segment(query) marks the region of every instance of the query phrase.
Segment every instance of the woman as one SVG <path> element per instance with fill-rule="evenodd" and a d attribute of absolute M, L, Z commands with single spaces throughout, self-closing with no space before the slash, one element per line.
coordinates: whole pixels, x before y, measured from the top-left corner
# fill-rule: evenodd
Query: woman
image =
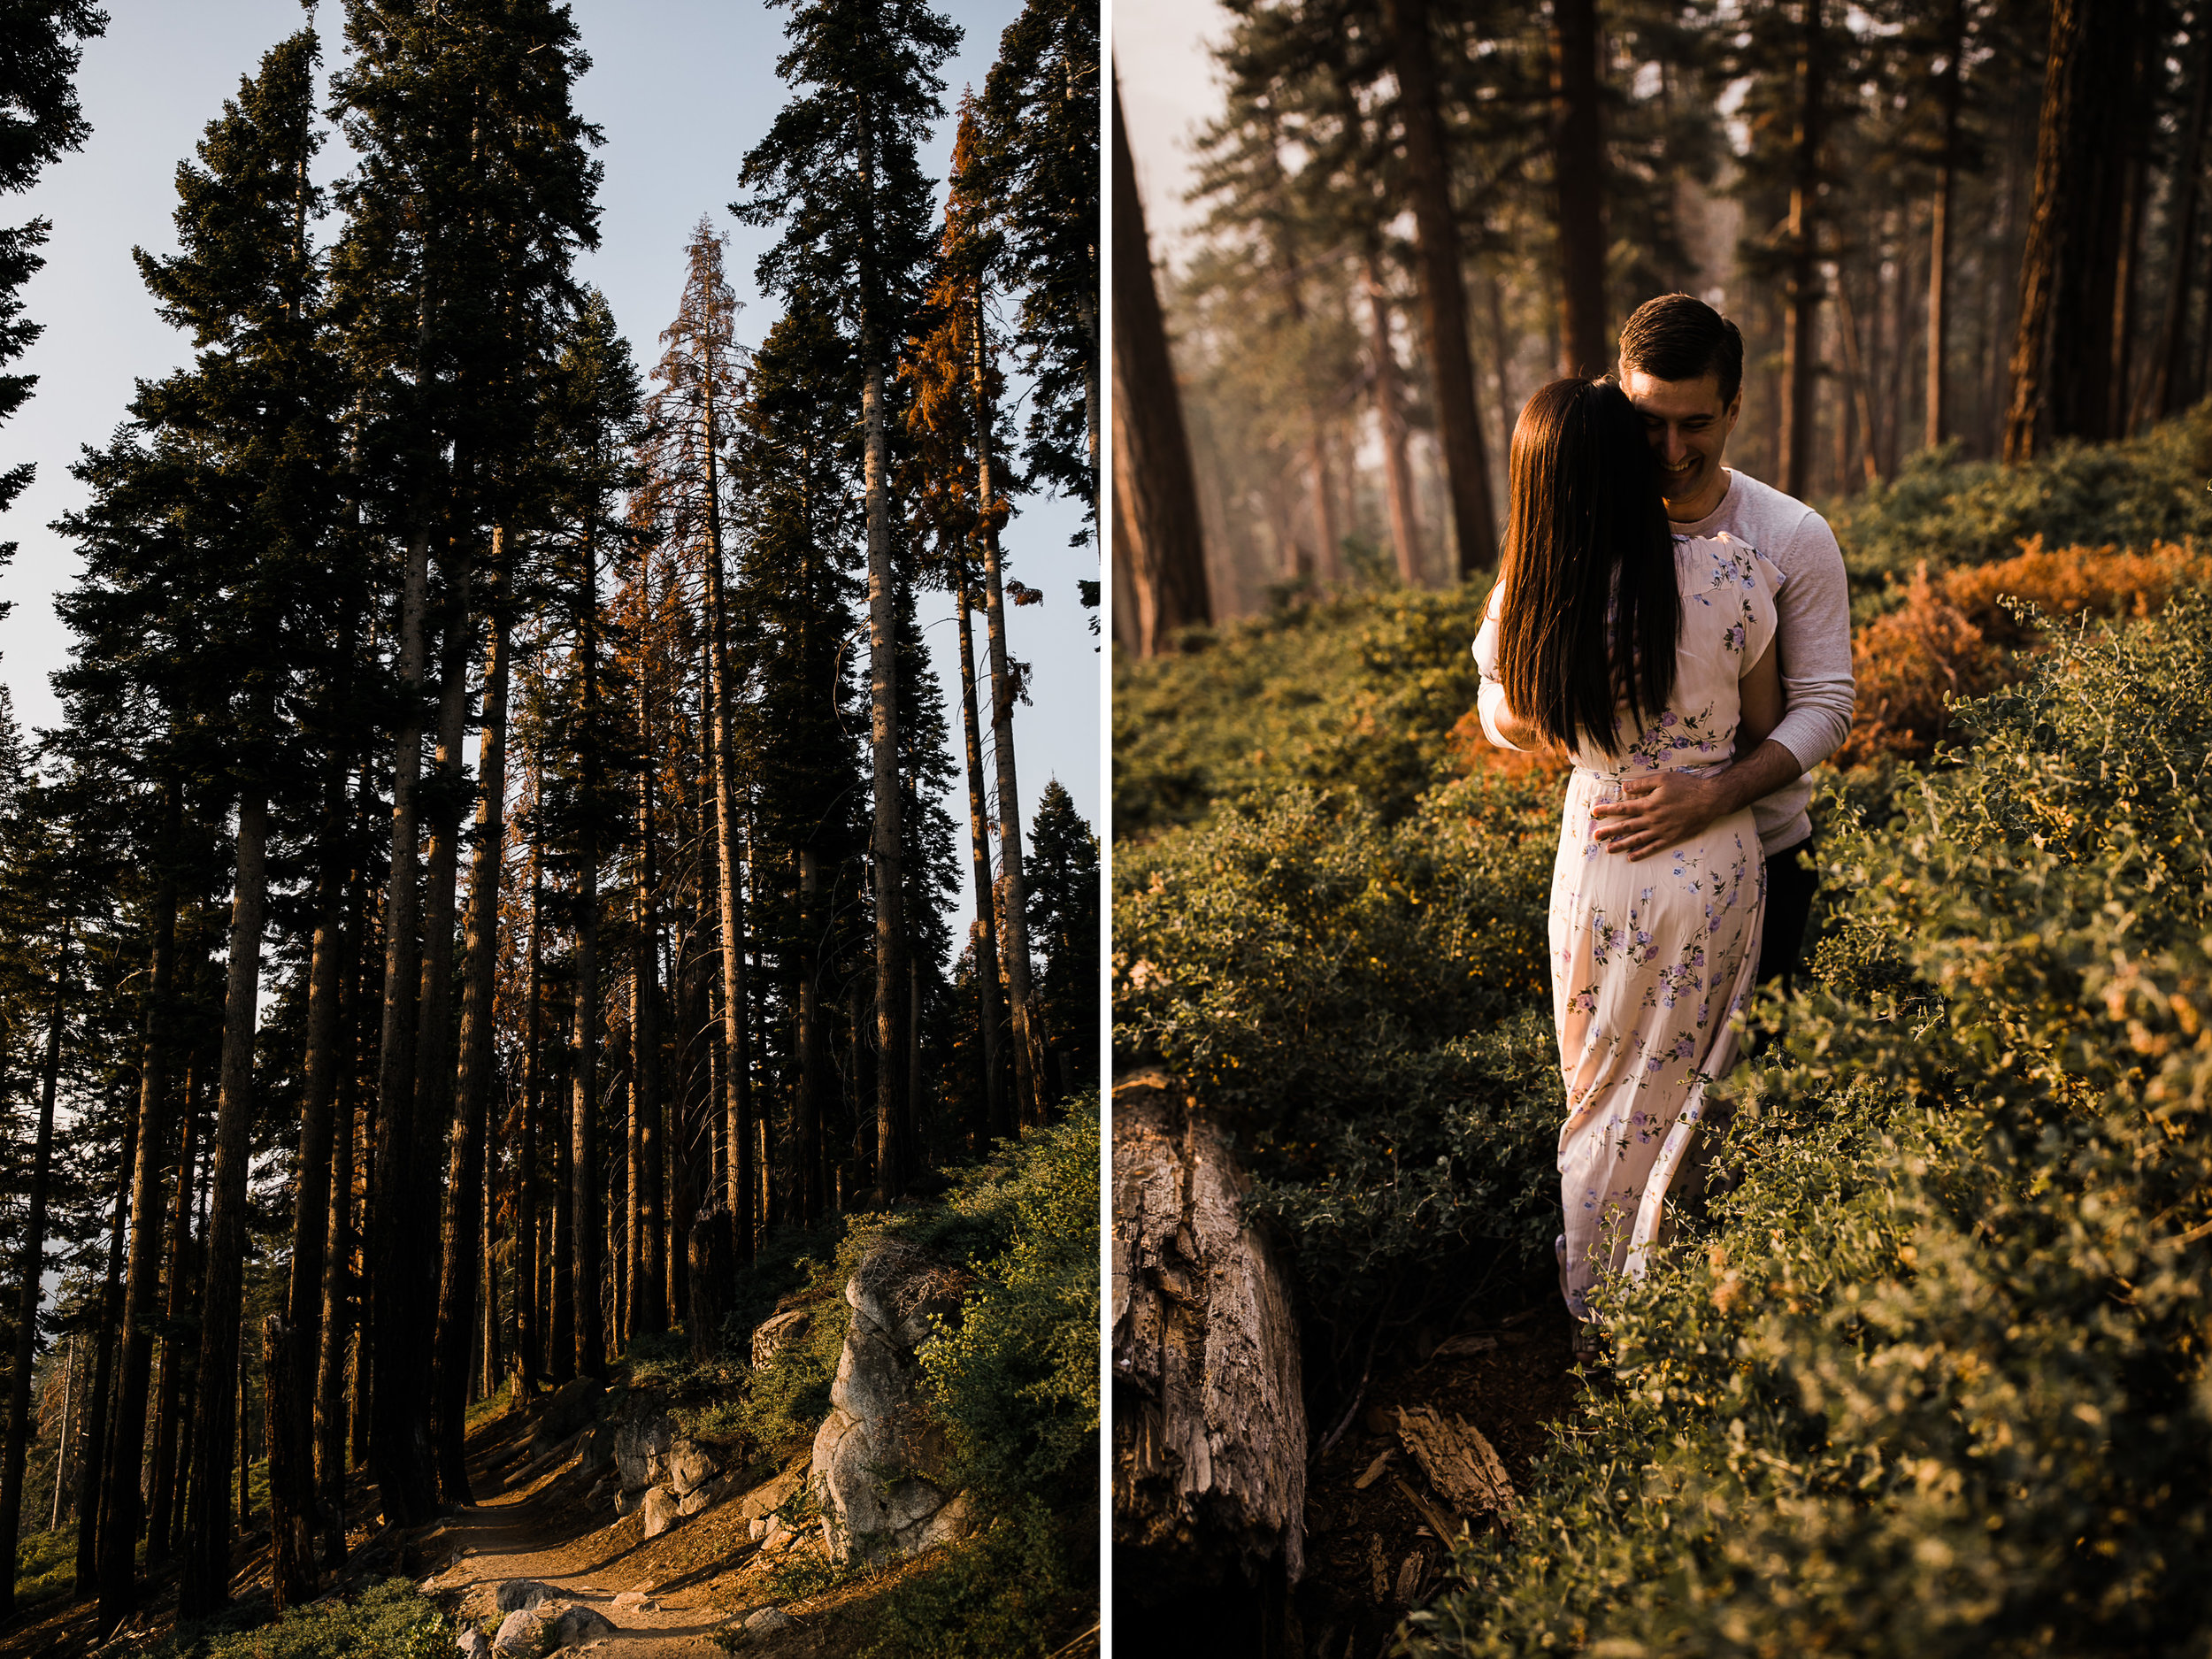
<path fill-rule="evenodd" d="M 1606 1269 L 1641 1274 L 1645 1250 L 1659 1235 L 1667 1188 L 1694 1133 L 1705 1085 L 1736 1058 L 1731 1017 L 1749 989 L 1759 951 L 1765 871 L 1750 810 L 1717 820 L 1699 838 L 1633 863 L 1595 840 L 1592 807 L 1619 797 L 1622 779 L 1661 770 L 1717 771 L 1761 741 L 1781 717 L 1781 686 L 1772 649 L 1780 574 L 1752 549 L 1725 535 L 1693 540 L 1671 535 L 1641 422 L 1623 392 L 1613 384 L 1571 378 L 1545 386 L 1524 408 L 1511 441 L 1509 518 L 1501 576 L 1474 649 L 1484 677 L 1503 687 L 1498 733 L 1518 748 L 1557 747 L 1571 760 L 1548 918 L 1553 1005 L 1568 1108 L 1558 1146 L 1566 1229 L 1558 1244 L 1563 1293 L 1582 1328 L 1577 1348 L 1591 1351 L 1589 1291 Z"/>

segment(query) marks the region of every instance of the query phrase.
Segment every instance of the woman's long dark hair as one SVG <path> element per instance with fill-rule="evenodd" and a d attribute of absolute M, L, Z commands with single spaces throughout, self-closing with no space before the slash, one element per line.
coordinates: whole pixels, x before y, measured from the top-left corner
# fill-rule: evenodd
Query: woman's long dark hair
<path fill-rule="evenodd" d="M 1610 382 L 1570 377 L 1537 390 L 1522 411 L 1510 442 L 1509 516 L 1503 552 L 1504 592 L 1500 625 L 1500 672 L 1509 708 L 1563 747 L 1592 742 L 1610 755 L 1622 748 L 1617 712 L 1625 704 L 1632 741 L 1664 708 L 1673 687 L 1681 610 L 1671 534 L 1649 445 L 1625 393 Z"/>

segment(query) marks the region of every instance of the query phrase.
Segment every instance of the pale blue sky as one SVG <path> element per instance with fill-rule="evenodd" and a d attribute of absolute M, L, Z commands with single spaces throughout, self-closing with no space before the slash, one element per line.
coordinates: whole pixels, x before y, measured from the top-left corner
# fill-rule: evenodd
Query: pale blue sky
<path fill-rule="evenodd" d="M 15 611 L 0 627 L 0 671 L 27 728 L 59 718 L 47 676 L 65 662 L 68 640 L 50 605 L 79 570 L 73 549 L 44 526 L 83 499 L 67 468 L 84 443 L 103 443 L 123 416 L 135 378 L 156 378 L 188 358 L 188 342 L 160 322 L 129 258 L 132 246 L 173 250 L 173 170 L 268 46 L 301 25 L 297 0 L 108 0 L 109 35 L 87 45 L 78 88 L 93 134 L 82 151 L 55 165 L 31 193 L 0 200 L 0 223 L 44 215 L 55 222 L 45 269 L 26 288 L 27 315 L 47 329 L 20 366 L 42 378 L 31 402 L 0 431 L 0 466 L 34 460 L 38 478 L 0 519 L 0 536 L 21 545 L 0 587 Z M 727 211 L 741 157 L 765 131 L 785 96 L 774 72 L 787 11 L 693 0 L 575 0 L 572 9 L 594 67 L 577 88 L 577 107 L 603 130 L 601 249 L 583 260 L 583 275 L 605 291 L 641 369 L 650 366 L 681 288 L 683 245 L 703 211 L 729 237 L 728 273 L 741 301 L 741 336 L 757 342 L 776 314 L 753 288 L 753 265 L 774 233 L 740 226 Z M 1027 817 L 1048 778 L 1056 774 L 1093 826 L 1101 827 L 1100 666 L 1073 583 L 1097 575 L 1095 553 L 1066 546 L 1078 518 L 1070 503 L 1027 501 L 1008 535 L 1009 573 L 1047 592 L 1044 604 L 1009 611 L 1013 652 L 1033 664 L 1033 708 L 1018 711 L 1018 750 Z M 961 53 L 944 70 L 949 111 L 964 83 L 980 84 L 1020 0 L 953 0 L 945 8 L 966 33 Z M 956 644 L 949 604 L 932 594 L 924 602 L 941 680 L 957 695 Z M 322 0 L 318 14 L 328 71 L 342 52 L 342 12 L 336 0 Z M 941 180 L 952 142 L 949 118 L 925 163 Z M 344 170 L 347 157 L 334 137 L 319 170 L 327 178 Z M 953 803 L 962 833 L 964 883 L 964 803 Z"/>

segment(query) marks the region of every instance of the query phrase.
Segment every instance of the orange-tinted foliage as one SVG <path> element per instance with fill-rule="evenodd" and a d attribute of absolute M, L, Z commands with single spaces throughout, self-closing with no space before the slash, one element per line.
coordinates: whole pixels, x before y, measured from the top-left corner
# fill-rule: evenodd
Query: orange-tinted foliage
<path fill-rule="evenodd" d="M 2203 584 L 2212 573 L 2212 558 L 2189 544 L 2156 543 L 2147 552 L 2077 546 L 2046 551 L 2039 536 L 2011 559 L 1930 575 L 1924 562 L 1907 586 L 1904 603 L 1857 631 L 1853 642 L 1857 706 L 1852 732 L 1834 762 L 1847 768 L 1886 754 L 1923 759 L 1950 730 L 1946 700 L 1985 695 L 2020 678 L 2019 654 L 2039 647 L 2039 631 L 2016 619 L 2000 603 L 2006 596 L 2025 599 L 2054 618 L 2144 617 L 2158 610 L 2179 587 Z"/>
<path fill-rule="evenodd" d="M 1469 710 L 1456 721 L 1448 738 L 1448 752 L 1456 773 L 1465 777 L 1486 772 L 1509 779 L 1564 780 L 1571 767 L 1563 753 L 1553 749 L 1532 753 L 1502 749 L 1493 745 L 1482 729 L 1478 710 Z"/>

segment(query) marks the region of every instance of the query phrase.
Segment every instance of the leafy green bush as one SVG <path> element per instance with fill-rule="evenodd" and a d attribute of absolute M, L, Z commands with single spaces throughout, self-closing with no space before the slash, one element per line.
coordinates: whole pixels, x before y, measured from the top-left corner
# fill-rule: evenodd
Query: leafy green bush
<path fill-rule="evenodd" d="M 74 1588 L 77 1531 L 74 1525 L 26 1533 L 19 1542 L 16 1555 L 15 1598 L 18 1607 L 26 1607 L 71 1593 Z"/>
<path fill-rule="evenodd" d="M 2062 643 L 2020 687 L 1960 709 L 1978 746 L 1899 794 L 1897 816 L 1878 825 L 1832 813 L 1823 856 L 1838 902 L 1815 995 L 1790 1008 L 1759 1063 L 1737 1077 L 1721 1194 L 1639 1288 L 1615 1286 L 1610 1302 L 1616 1382 L 1562 1431 L 1509 1533 L 1463 1548 L 1464 1586 L 1413 1619 L 1410 1654 L 1763 1655 L 1808 1651 L 1927 1655 L 2201 1652 L 2212 1632 L 2212 1383 L 2204 1366 L 2212 1279 L 2212 819 L 2201 803 L 2212 752 L 2212 603 L 2192 595 L 2148 624 Z"/>
<path fill-rule="evenodd" d="M 2063 442 L 2032 465 L 2008 469 L 1993 462 L 1957 462 L 1955 447 L 1918 455 L 1890 482 L 1824 510 L 1841 545 L 1854 584 L 1874 582 L 1886 574 L 1901 579 L 1923 560 L 1939 570 L 2010 557 L 2028 539 L 2040 534 L 2047 546 L 2115 544 L 2139 549 L 2212 532 L 2212 402 L 2134 439 L 2097 446 Z"/>
<path fill-rule="evenodd" d="M 1488 587 L 1479 582 L 1440 592 L 1394 590 L 1287 610 L 1266 618 L 1232 625 L 1195 654 L 1142 662 L 1117 657 L 1113 708 L 1115 833 L 1118 843 L 1202 818 L 1217 802 L 1257 786 L 1300 782 L 1356 791 L 1389 821 L 1406 814 L 1438 775 L 1454 724 L 1475 703 L 1479 678 L 1471 652 Z"/>
<path fill-rule="evenodd" d="M 964 1297 L 960 1317 L 924 1344 L 919 1356 L 933 1409 L 949 1426 L 961 1477 L 996 1498 L 1032 1494 L 1049 1501 L 1083 1501 L 1094 1492 L 1099 1409 L 1098 1342 L 1098 1219 L 1100 1160 L 1097 1096 L 1082 1096 L 1056 1124 L 1026 1132 L 964 1178 L 948 1200 L 948 1210 L 1002 1234 L 994 1247 L 971 1258 L 976 1285 Z"/>
<path fill-rule="evenodd" d="M 934 1564 L 899 1586 L 878 1616 L 877 1638 L 856 1659 L 1041 1659 L 1079 1631 L 1086 1617 L 1095 1623 L 1095 1586 L 1071 1567 L 1082 1556 L 1053 1512 L 1033 1499 L 1015 1502 L 980 1534 L 943 1551 Z"/>
<path fill-rule="evenodd" d="M 443 1659 L 453 1651 L 454 1631 L 439 1608 L 403 1578 L 390 1578 L 368 1586 L 349 1601 L 319 1601 L 289 1610 L 280 1620 L 242 1629 L 242 1620 L 266 1616 L 266 1604 L 241 1604 L 204 1623 L 184 1626 L 151 1651 L 153 1659 Z"/>
<path fill-rule="evenodd" d="M 1371 1310 L 1389 1286 L 1417 1266 L 1447 1266 L 1448 1251 L 1488 1238 L 1517 1259 L 1546 1255 L 1556 1227 L 1555 1144 L 1562 1102 L 1544 968 L 1549 875 L 1557 838 L 1553 785 L 1485 773 L 1436 788 L 1394 826 L 1362 800 L 1299 786 L 1225 807 L 1202 828 L 1171 833 L 1116 859 L 1117 1063 L 1164 1064 L 1241 1131 L 1257 1181 L 1254 1209 L 1286 1228 L 1314 1317 L 1331 1322 Z"/>

